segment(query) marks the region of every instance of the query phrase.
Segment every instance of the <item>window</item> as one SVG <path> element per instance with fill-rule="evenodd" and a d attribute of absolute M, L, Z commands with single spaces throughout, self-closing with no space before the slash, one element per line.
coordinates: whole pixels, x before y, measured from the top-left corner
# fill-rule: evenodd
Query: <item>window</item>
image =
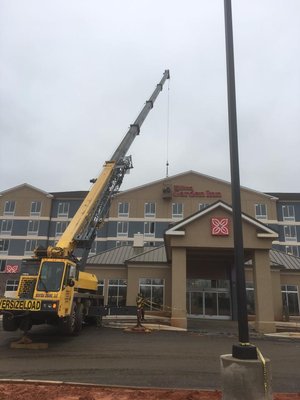
<path fill-rule="evenodd" d="M 147 237 L 154 237 L 155 235 L 155 222 L 151 222 L 149 221 L 150 222 L 145 222 L 144 225 L 144 236 Z"/>
<path fill-rule="evenodd" d="M 132 244 L 132 242 L 126 241 L 122 241 L 118 240 L 117 242 L 116 240 L 116 247 L 126 246 L 130 244 Z"/>
<path fill-rule="evenodd" d="M 0 260 L 0 272 L 5 272 L 6 266 L 6 260 Z"/>
<path fill-rule="evenodd" d="M 4 211 L 4 215 L 14 215 L 15 211 L 15 201 L 7 201 L 5 202 Z"/>
<path fill-rule="evenodd" d="M 89 252 L 89 256 L 92 256 L 96 254 L 97 250 L 97 243 L 95 240 L 92 244 L 91 248 Z"/>
<path fill-rule="evenodd" d="M 5 291 L 17 291 L 19 282 L 18 280 L 7 280 L 6 283 Z"/>
<path fill-rule="evenodd" d="M 67 202 L 60 202 L 58 205 L 58 212 L 57 216 L 60 217 L 68 217 L 69 213 L 69 205 L 71 205 Z"/>
<path fill-rule="evenodd" d="M 64 272 L 65 266 L 64 262 L 57 261 L 59 262 L 49 261 L 51 262 L 43 261 L 39 278 L 36 289 L 39 291 L 54 292 L 58 292 L 60 289 L 62 284 L 62 280 Z"/>
<path fill-rule="evenodd" d="M 129 203 L 125 202 L 120 202 L 118 205 L 118 217 L 129 217 Z"/>
<path fill-rule="evenodd" d="M 37 220 L 30 220 L 28 223 L 28 227 L 27 234 L 30 235 L 36 235 L 38 234 L 39 226 L 39 221 Z"/>
<path fill-rule="evenodd" d="M 102 280 L 99 280 L 98 283 L 98 288 L 97 290 L 98 294 L 104 296 L 104 282 L 106 281 Z"/>
<path fill-rule="evenodd" d="M 128 222 L 122 221 L 121 223 L 120 220 L 117 224 L 117 236 L 128 236 Z"/>
<path fill-rule="evenodd" d="M 63 221 L 59 222 L 56 222 L 56 225 L 55 236 L 61 236 L 67 227 L 69 222 L 67 221 Z"/>
<path fill-rule="evenodd" d="M 247 306 L 247 310 L 248 314 L 253 315 L 255 315 L 255 296 L 254 287 L 252 282 L 246 282 L 246 294 Z"/>
<path fill-rule="evenodd" d="M 32 216 L 40 216 L 41 210 L 41 201 L 34 201 L 31 203 L 31 207 L 30 214 Z"/>
<path fill-rule="evenodd" d="M 258 219 L 267 219 L 267 208 L 266 204 L 255 204 L 255 217 Z"/>
<path fill-rule="evenodd" d="M 290 255 L 293 255 L 298 257 L 299 253 L 298 252 L 298 247 L 296 246 L 285 246 L 285 252 Z"/>
<path fill-rule="evenodd" d="M 284 233 L 285 241 L 290 241 L 297 242 L 297 237 L 296 226 L 292 226 L 292 225 L 290 226 L 284 226 Z"/>
<path fill-rule="evenodd" d="M 37 244 L 37 240 L 26 240 L 25 245 L 25 255 L 31 255 L 35 249 L 36 249 L 38 245 Z"/>
<path fill-rule="evenodd" d="M 298 286 L 294 285 L 282 285 L 281 287 L 282 297 L 284 312 L 287 311 L 289 316 L 294 316 L 299 315 L 299 295 Z"/>
<path fill-rule="evenodd" d="M 145 309 L 152 310 L 162 310 L 164 303 L 164 279 L 142 278 L 139 281 L 139 291 L 147 301 L 146 306 L 145 304 Z"/>
<path fill-rule="evenodd" d="M 172 206 L 172 218 L 183 218 L 183 204 L 181 203 L 173 203 Z"/>
<path fill-rule="evenodd" d="M 206 203 L 199 203 L 199 211 L 203 210 L 205 208 L 210 205 Z"/>
<path fill-rule="evenodd" d="M 282 207 L 282 212 L 283 220 L 286 221 L 295 221 L 295 213 L 294 206 L 292 205 L 285 205 L 283 206 Z"/>
<path fill-rule="evenodd" d="M 155 217 L 156 215 L 156 204 L 152 202 L 148 202 L 150 203 L 145 203 L 144 214 L 145 217 Z"/>
<path fill-rule="evenodd" d="M 112 279 L 114 280 L 109 280 L 108 287 L 108 305 L 113 306 L 125 306 L 126 304 L 127 283 L 127 281 L 122 279 Z"/>
<path fill-rule="evenodd" d="M 8 254 L 9 244 L 9 240 L 7 239 L 0 239 L 0 254 Z"/>
<path fill-rule="evenodd" d="M 12 231 L 13 221 L 11 220 L 3 220 L 1 226 L 1 234 L 3 234 L 10 235 Z"/>

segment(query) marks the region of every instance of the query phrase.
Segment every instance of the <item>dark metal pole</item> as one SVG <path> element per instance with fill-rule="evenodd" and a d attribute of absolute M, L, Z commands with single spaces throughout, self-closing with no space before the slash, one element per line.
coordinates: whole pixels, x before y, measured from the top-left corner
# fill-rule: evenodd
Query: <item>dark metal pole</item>
<path fill-rule="evenodd" d="M 247 310 L 246 292 L 244 266 L 244 254 L 242 224 L 240 190 L 239 165 L 237 128 L 236 105 L 235 78 L 232 19 L 231 0 L 224 0 L 225 22 L 226 55 L 227 71 L 227 84 L 229 131 L 230 157 L 231 169 L 231 184 L 232 198 L 233 220 L 234 246 L 235 267 L 237 290 L 237 309 L 239 337 L 239 345 L 233 345 L 232 354 L 234 357 L 242 359 L 257 359 L 256 348 L 249 344 L 249 334 Z"/>

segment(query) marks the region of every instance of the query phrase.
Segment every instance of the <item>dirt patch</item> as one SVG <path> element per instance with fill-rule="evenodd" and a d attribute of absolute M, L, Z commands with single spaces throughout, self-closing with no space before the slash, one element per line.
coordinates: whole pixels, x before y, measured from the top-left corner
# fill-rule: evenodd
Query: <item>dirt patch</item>
<path fill-rule="evenodd" d="M 221 400 L 222 396 L 221 392 L 216 390 L 214 391 L 189 390 L 181 389 L 143 389 L 119 388 L 92 386 L 64 384 L 46 383 L 25 383 L 0 383 L 0 400 L 39 400 L 42 398 L 54 400 L 146 400 Z M 278 393 L 273 395 L 273 400 L 300 400 L 300 393 L 290 394 Z"/>

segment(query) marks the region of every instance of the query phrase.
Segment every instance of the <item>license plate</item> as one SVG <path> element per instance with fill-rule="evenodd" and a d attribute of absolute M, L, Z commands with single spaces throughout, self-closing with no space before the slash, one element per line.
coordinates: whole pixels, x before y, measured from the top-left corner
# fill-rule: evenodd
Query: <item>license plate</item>
<path fill-rule="evenodd" d="M 21 310 L 26 311 L 39 311 L 41 308 L 41 300 L 30 300 L 10 299 L 0 299 L 0 310 Z"/>

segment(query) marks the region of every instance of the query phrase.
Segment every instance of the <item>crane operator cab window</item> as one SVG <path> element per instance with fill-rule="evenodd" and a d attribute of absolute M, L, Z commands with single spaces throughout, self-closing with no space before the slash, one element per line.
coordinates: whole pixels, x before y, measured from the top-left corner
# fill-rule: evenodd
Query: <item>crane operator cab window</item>
<path fill-rule="evenodd" d="M 75 265 L 67 264 L 66 271 L 63 284 L 63 289 L 67 287 L 65 286 L 74 286 L 74 282 L 75 284 L 77 270 Z"/>
<path fill-rule="evenodd" d="M 63 276 L 65 263 L 63 262 L 45 261 L 42 265 L 37 287 L 37 290 L 41 291 L 52 292 L 56 292 L 60 290 Z"/>

